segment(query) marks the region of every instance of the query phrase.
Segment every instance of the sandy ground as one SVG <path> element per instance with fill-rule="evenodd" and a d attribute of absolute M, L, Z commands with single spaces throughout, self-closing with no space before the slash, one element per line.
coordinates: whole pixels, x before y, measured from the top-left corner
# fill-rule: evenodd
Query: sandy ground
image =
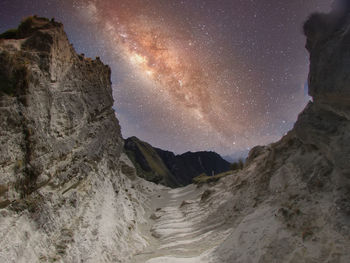
<path fill-rule="evenodd" d="M 148 221 L 141 228 L 142 234 L 149 244 L 144 250 L 136 254 L 130 262 L 135 263 L 181 263 L 210 262 L 210 252 L 216 244 L 214 240 L 227 235 L 228 231 L 224 233 L 218 230 L 214 231 L 212 230 L 215 226 L 208 228 L 202 225 L 202 221 L 205 217 L 205 211 L 200 211 L 200 208 L 196 209 L 187 209 L 186 207 L 199 201 L 203 190 L 196 189 L 196 186 L 192 185 L 183 188 L 162 190 L 151 197 L 151 210 L 146 214 Z"/>

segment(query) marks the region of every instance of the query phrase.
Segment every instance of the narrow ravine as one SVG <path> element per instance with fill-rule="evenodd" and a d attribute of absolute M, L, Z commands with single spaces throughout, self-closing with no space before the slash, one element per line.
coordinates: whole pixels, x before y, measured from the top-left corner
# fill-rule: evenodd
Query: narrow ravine
<path fill-rule="evenodd" d="M 136 254 L 131 261 L 133 263 L 152 263 L 165 262 L 174 263 L 183 262 L 187 263 L 198 262 L 210 262 L 206 258 L 205 254 L 211 250 L 219 240 L 226 236 L 231 231 L 220 231 L 220 222 L 216 225 L 205 226 L 203 223 L 206 215 L 206 208 L 199 206 L 203 189 L 197 189 L 195 185 L 191 185 L 183 188 L 171 189 L 163 189 L 151 197 L 151 210 L 145 215 L 149 218 L 148 222 L 141 227 L 141 231 L 149 245 L 142 251 Z"/>

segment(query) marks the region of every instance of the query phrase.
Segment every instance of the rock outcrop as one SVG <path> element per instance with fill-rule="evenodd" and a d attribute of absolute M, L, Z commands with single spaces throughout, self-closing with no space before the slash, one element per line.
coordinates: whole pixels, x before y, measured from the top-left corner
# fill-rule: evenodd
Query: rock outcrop
<path fill-rule="evenodd" d="M 68 40 L 63 28 L 62 24 L 42 18 L 31 17 L 22 22 L 19 28 L 1 35 L 0 40 L 0 142 L 1 146 L 0 151 L 0 262 L 120 262 L 128 258 L 133 251 L 143 246 L 145 241 L 137 233 L 137 223 L 142 222 L 146 198 L 144 194 L 146 183 L 135 179 L 135 170 L 126 156 L 121 158 L 123 143 L 118 122 L 112 109 L 113 101 L 110 77 L 110 68 L 97 59 L 93 60 L 77 54 Z M 149 191 L 155 188 L 149 185 Z"/>
<path fill-rule="evenodd" d="M 307 45 L 310 55 L 309 94 L 313 99 L 299 116 L 294 128 L 280 141 L 268 146 L 255 148 L 250 153 L 245 168 L 230 186 L 233 192 L 229 202 L 220 209 L 231 209 L 232 222 L 235 228 L 231 235 L 213 252 L 224 262 L 350 262 L 350 107 L 350 16 L 348 8 L 346 13 L 315 14 L 305 23 L 306 28 L 316 20 L 325 23 L 330 27 L 315 27 L 313 35 L 306 29 Z"/>
<path fill-rule="evenodd" d="M 99 163 L 104 162 L 112 172 L 118 169 L 115 164 L 108 156 L 115 156 L 118 160 L 123 146 L 119 126 L 112 109 L 113 102 L 110 79 L 110 69 L 98 60 L 85 59 L 82 55 L 77 55 L 68 41 L 61 24 L 38 18 L 29 18 L 24 23 L 29 24 L 28 34 L 22 33 L 25 38 L 1 40 L 0 52 L 1 79 L 6 80 L 8 87 L 2 88 L 1 101 L 1 146 L 0 157 L 2 170 L 1 183 L 8 188 L 6 195 L 11 202 L 19 198 L 27 196 L 40 187 L 49 184 L 53 187 L 61 187 L 70 181 L 77 180 L 95 170 Z"/>
<path fill-rule="evenodd" d="M 139 175 L 149 181 L 162 184 L 171 187 L 185 186 L 192 183 L 192 179 L 197 176 L 204 173 L 209 176 L 228 171 L 230 168 L 230 163 L 225 160 L 218 154 L 214 152 L 187 152 L 180 155 L 176 155 L 172 152 L 153 147 L 149 144 L 140 140 L 135 137 L 131 137 L 125 140 L 125 150 L 137 169 Z"/>

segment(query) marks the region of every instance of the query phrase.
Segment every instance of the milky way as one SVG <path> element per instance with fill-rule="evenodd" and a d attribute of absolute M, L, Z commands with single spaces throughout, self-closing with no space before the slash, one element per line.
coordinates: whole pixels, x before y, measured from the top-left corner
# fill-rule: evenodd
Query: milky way
<path fill-rule="evenodd" d="M 278 139 L 289 129 L 308 100 L 305 91 L 308 67 L 308 59 L 301 30 L 302 21 L 313 11 L 320 10 L 326 11 L 329 7 L 332 0 L 313 1 L 274 1 L 220 0 L 216 1 L 196 0 L 190 1 L 168 0 L 110 0 L 40 1 L 35 5 L 27 5 L 22 1 L 5 1 L 1 4 L 6 13 L 1 24 L 5 25 L 19 17 L 7 15 L 16 6 L 23 6 L 22 16 L 33 14 L 54 16 L 64 23 L 69 36 L 77 50 L 91 56 L 99 56 L 111 66 L 116 114 L 121 123 L 123 136 L 135 135 L 159 147 L 179 152 L 190 150 L 214 150 L 224 154 L 246 150 L 257 144 L 266 144 Z"/>
<path fill-rule="evenodd" d="M 152 100 L 161 99 L 165 103 L 153 111 L 164 111 L 164 104 L 169 104 L 173 106 L 163 124 L 168 126 L 176 113 L 181 115 L 181 125 L 173 129 L 181 130 L 181 126 L 191 127 L 192 133 L 192 140 L 213 140 L 209 143 L 220 143 L 224 145 L 235 144 L 238 137 L 242 144 L 246 143 L 246 138 L 244 134 L 245 126 L 242 121 L 241 110 L 234 112 L 230 103 L 225 103 L 225 99 L 217 90 L 221 88 L 217 84 L 218 80 L 207 61 L 205 61 L 205 55 L 197 51 L 197 42 L 191 35 L 171 25 L 163 25 L 162 18 L 156 11 L 153 17 L 151 8 L 148 12 L 140 13 L 134 10 L 142 2 L 134 1 L 129 1 L 122 8 L 114 6 L 114 1 L 99 3 L 99 1 L 90 1 L 88 2 L 77 3 L 77 7 L 92 23 L 98 23 L 104 34 L 104 38 L 108 40 L 109 47 L 118 57 L 122 56 L 125 63 L 130 63 L 134 70 L 143 78 L 149 80 L 148 84 L 140 82 L 141 88 L 145 89 L 147 85 L 153 87 L 148 92 L 153 93 Z M 175 132 L 181 134 L 180 130 Z M 152 122 L 152 116 L 149 117 Z"/>

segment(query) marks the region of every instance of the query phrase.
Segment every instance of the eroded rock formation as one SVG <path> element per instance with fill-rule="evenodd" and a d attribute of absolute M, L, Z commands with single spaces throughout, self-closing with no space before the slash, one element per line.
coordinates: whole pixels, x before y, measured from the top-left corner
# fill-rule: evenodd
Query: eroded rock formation
<path fill-rule="evenodd" d="M 34 17 L 17 32 L 8 32 L 0 41 L 1 120 L 0 179 L 0 235 L 0 261 L 19 262 L 57 261 L 66 262 L 93 262 L 202 263 L 255 262 L 263 263 L 280 262 L 323 262 L 346 263 L 350 262 L 350 80 L 350 17 L 348 12 L 334 12 L 328 15 L 314 15 L 305 25 L 310 61 L 309 90 L 313 99 L 299 116 L 294 128 L 278 142 L 265 146 L 258 146 L 251 151 L 244 168 L 209 184 L 171 190 L 158 187 L 135 176 L 135 169 L 129 159 L 121 153 L 122 145 L 118 123 L 111 108 L 112 100 L 109 76 L 110 70 L 98 60 L 90 60 L 76 54 L 68 42 L 61 24 Z M 330 27 L 320 28 L 314 22 L 326 23 Z"/>
<path fill-rule="evenodd" d="M 137 223 L 142 221 L 143 209 L 139 202 L 144 202 L 143 187 L 137 181 L 132 181 L 134 168 L 126 156 L 119 161 L 123 146 L 119 125 L 112 108 L 113 101 L 110 78 L 110 68 L 97 59 L 93 60 L 77 54 L 69 43 L 62 24 L 42 18 L 32 17 L 23 22 L 17 31 L 2 35 L 0 42 L 0 104 L 1 112 L 0 145 L 0 208 L 4 208 L 0 211 L 0 262 L 48 262 L 61 260 L 65 262 L 119 262 L 128 257 L 138 247 L 142 247 L 144 240 L 136 233 Z"/>

